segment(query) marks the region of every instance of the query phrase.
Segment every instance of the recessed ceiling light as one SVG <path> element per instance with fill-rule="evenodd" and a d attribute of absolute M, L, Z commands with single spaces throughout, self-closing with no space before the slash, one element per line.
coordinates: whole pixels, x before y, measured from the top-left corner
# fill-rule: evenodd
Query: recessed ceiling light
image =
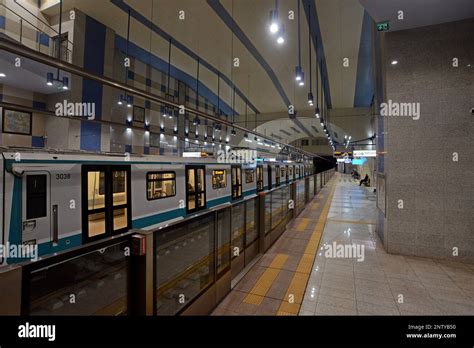
<path fill-rule="evenodd" d="M 0 77 L 6 77 L 6 75 L 4 73 L 0 73 Z"/>
<path fill-rule="evenodd" d="M 397 60 L 393 60 L 391 63 L 391 65 L 395 65 L 399 63 L 398 62 Z"/>

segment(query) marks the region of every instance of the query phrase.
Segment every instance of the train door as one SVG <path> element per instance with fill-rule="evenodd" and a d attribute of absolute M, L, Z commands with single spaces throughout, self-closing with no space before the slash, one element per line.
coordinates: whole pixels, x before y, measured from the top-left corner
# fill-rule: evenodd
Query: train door
<path fill-rule="evenodd" d="M 289 183 L 289 167 L 287 164 L 285 167 L 285 179 L 286 183 Z"/>
<path fill-rule="evenodd" d="M 205 166 L 201 165 L 193 165 L 191 166 L 186 166 L 186 193 L 187 209 L 187 213 L 192 213 L 206 208 L 206 196 L 205 173 Z"/>
<path fill-rule="evenodd" d="M 293 180 L 296 180 L 297 179 L 296 174 L 296 168 L 294 164 L 292 168 L 293 168 Z"/>
<path fill-rule="evenodd" d="M 268 179 L 268 190 L 271 190 L 272 188 L 272 168 L 269 164 L 267 167 Z"/>
<path fill-rule="evenodd" d="M 239 165 L 233 165 L 231 168 L 231 174 L 232 194 L 232 199 L 237 199 L 242 197 L 242 173 L 241 166 Z"/>
<path fill-rule="evenodd" d="M 131 175 L 130 165 L 84 165 L 82 168 L 82 204 L 83 234 L 83 241 L 87 242 L 102 238 L 126 231 L 131 228 Z"/>
<path fill-rule="evenodd" d="M 263 165 L 257 165 L 256 172 L 257 190 L 257 192 L 263 191 L 264 187 Z"/>
<path fill-rule="evenodd" d="M 57 241 L 57 229 L 55 237 L 51 230 L 51 214 L 53 213 L 50 209 L 50 173 L 39 171 L 37 172 L 27 172 L 23 179 L 23 186 L 22 199 L 23 203 L 22 212 L 22 243 L 27 244 L 39 244 L 46 241 L 48 242 Z"/>

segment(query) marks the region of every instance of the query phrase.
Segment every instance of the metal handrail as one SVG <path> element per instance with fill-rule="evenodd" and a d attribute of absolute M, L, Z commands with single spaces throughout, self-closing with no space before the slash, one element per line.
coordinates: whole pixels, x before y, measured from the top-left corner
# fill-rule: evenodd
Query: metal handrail
<path fill-rule="evenodd" d="M 53 38 L 46 32 L 42 29 L 41 29 L 34 24 L 29 21 L 1 2 L 0 5 L 1 6 L 7 11 L 8 11 L 20 19 L 19 21 L 20 23 L 20 43 L 22 43 L 22 34 L 23 22 L 25 22 L 31 26 L 34 29 L 41 33 L 46 35 L 49 39 L 53 41 Z M 72 54 L 72 50 L 70 50 L 67 46 L 66 48 L 65 48 L 68 55 Z M 46 26 L 50 29 L 55 32 L 56 32 L 54 29 L 49 26 Z M 10 37 L 11 37 L 6 30 L 5 29 L 5 34 Z M 73 43 L 68 40 L 68 42 Z M 66 60 L 68 60 L 67 57 Z"/>
<path fill-rule="evenodd" d="M 10 52 L 62 70 L 81 77 L 86 78 L 140 97 L 178 110 L 181 109 L 182 105 L 168 100 L 162 97 L 126 84 L 110 78 L 94 74 L 82 68 L 36 51 L 24 46 L 9 41 L 0 37 L 0 48 Z M 184 111 L 204 118 L 216 123 L 235 128 L 244 132 L 275 143 L 291 149 L 300 155 L 304 155 L 310 158 L 317 157 L 328 161 L 325 157 L 299 149 L 295 146 L 271 139 L 265 135 L 238 125 L 226 120 L 183 105 Z"/>
<path fill-rule="evenodd" d="M 18 0 L 14 0 L 15 4 L 16 4 L 33 16 L 36 19 L 43 23 L 46 27 L 54 32 L 59 35 L 59 32 L 49 25 L 50 24 L 44 21 L 43 20 L 28 9 L 18 2 Z M 73 43 L 70 40 L 66 40 L 72 45 L 73 47 Z M 14 11 L 10 9 L 12 12 Z"/>

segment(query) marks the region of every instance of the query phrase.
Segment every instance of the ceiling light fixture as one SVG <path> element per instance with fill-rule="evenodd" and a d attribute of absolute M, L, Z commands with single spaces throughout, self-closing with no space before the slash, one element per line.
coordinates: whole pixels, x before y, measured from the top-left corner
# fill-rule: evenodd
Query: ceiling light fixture
<path fill-rule="evenodd" d="M 5 77 L 7 76 L 3 73 L 0 73 L 0 77 L 4 78 Z"/>
<path fill-rule="evenodd" d="M 301 38 L 300 17 L 300 0 L 297 0 L 297 6 L 298 26 L 298 64 L 295 68 L 295 75 L 296 81 L 298 81 L 299 86 L 303 86 L 304 84 L 304 74 L 301 65 Z"/>
<path fill-rule="evenodd" d="M 282 44 L 285 42 L 285 29 L 283 24 L 280 26 L 280 30 L 278 31 L 277 38 L 277 43 L 281 45 Z"/>
<path fill-rule="evenodd" d="M 392 62 L 391 60 L 391 65 L 397 65 L 398 63 L 398 61 L 397 60 L 393 60 Z"/>
<path fill-rule="evenodd" d="M 280 23 L 278 7 L 278 0 L 275 0 L 275 8 L 270 11 L 270 20 L 269 29 L 271 34 L 276 34 L 280 29 Z"/>

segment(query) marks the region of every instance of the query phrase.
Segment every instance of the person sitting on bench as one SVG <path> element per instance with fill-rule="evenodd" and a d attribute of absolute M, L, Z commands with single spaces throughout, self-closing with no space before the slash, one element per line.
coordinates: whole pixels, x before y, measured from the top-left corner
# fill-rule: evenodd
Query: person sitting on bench
<path fill-rule="evenodd" d="M 370 182 L 370 180 L 367 173 L 365 177 L 363 178 L 365 179 L 360 180 L 360 182 L 359 186 L 361 186 L 363 183 L 366 187 Z"/>

